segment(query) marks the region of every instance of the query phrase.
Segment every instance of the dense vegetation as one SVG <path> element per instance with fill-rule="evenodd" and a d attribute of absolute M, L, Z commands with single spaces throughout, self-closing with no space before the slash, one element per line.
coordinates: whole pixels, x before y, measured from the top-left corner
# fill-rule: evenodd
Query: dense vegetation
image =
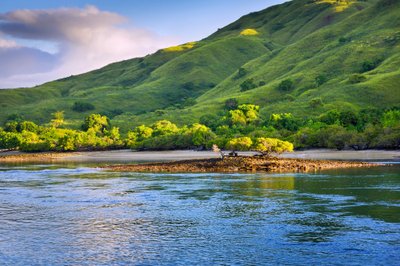
<path fill-rule="evenodd" d="M 384 0 L 343 1 L 313 0 L 295 0 L 247 15 L 220 30 L 203 40 L 161 50 L 151 55 L 112 64 L 96 71 L 51 82 L 37 87 L 12 90 L 0 90 L 0 123 L 5 122 L 9 115 L 18 114 L 40 125 L 51 119 L 50 114 L 63 109 L 68 127 L 78 129 L 83 118 L 94 112 L 108 116 L 113 124 L 125 134 L 132 128 L 144 123 L 151 124 L 161 119 L 169 120 L 181 126 L 195 123 L 205 114 L 215 114 L 222 111 L 226 100 L 235 97 L 239 103 L 253 103 L 260 106 L 260 112 L 265 118 L 277 113 L 290 113 L 297 117 L 307 117 L 317 120 L 320 114 L 331 110 L 358 113 L 365 109 L 389 109 L 398 105 L 400 98 L 399 84 L 400 80 L 400 24 L 398 17 L 400 10 L 400 1 Z"/>
<path fill-rule="evenodd" d="M 298 148 L 320 148 L 324 147 L 340 149 L 349 148 L 357 149 L 380 148 L 392 149 L 400 148 L 400 109 L 391 110 L 369 109 L 363 110 L 358 113 L 349 112 L 329 111 L 321 115 L 316 119 L 302 119 L 295 117 L 290 113 L 274 114 L 269 117 L 263 117 L 259 112 L 259 106 L 248 104 L 237 105 L 236 99 L 228 99 L 225 104 L 226 110 L 218 115 L 204 115 L 199 123 L 181 127 L 167 120 L 161 120 L 149 125 L 140 125 L 129 131 L 125 136 L 121 136 L 119 128 L 111 126 L 109 118 L 99 114 L 92 114 L 86 117 L 80 131 L 63 128 L 65 123 L 63 112 L 57 112 L 53 114 L 53 118 L 49 123 L 40 126 L 30 121 L 24 121 L 21 117 L 11 116 L 0 131 L 0 149 L 18 149 L 24 151 L 67 151 L 130 148 L 137 150 L 162 150 L 195 148 L 204 149 L 209 149 L 214 145 L 231 150 L 251 150 L 258 151 L 264 154 L 279 153 L 293 150 L 293 143 Z"/>

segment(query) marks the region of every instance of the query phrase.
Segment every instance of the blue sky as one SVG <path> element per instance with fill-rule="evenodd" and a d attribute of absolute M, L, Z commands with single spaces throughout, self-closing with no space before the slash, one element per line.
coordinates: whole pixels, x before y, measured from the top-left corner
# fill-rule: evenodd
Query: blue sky
<path fill-rule="evenodd" d="M 224 26 L 251 12 L 260 10 L 272 5 L 285 2 L 282 0 L 149 0 L 46 0 L 12 0 L 1 2 L 0 10 L 0 88 L 9 87 L 32 86 L 52 79 L 88 71 L 105 65 L 112 62 L 139 56 L 145 55 L 163 47 L 200 39 L 204 38 Z M 27 65 L 22 69 L 10 69 L 10 61 L 16 65 Z M 80 62 L 77 67 L 76 59 Z M 7 67 L 7 71 L 1 71 Z M 20 56 L 28 54 L 31 56 Z"/>

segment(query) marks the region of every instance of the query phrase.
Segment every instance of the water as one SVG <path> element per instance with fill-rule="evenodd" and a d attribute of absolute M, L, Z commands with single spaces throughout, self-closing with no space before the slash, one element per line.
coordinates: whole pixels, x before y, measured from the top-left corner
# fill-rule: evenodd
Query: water
<path fill-rule="evenodd" d="M 146 174 L 107 172 L 93 168 L 59 165 L 10 166 L 0 165 L 0 264 L 7 265 L 252 265 L 400 265 L 400 166 L 371 169 L 336 170 L 317 174 Z"/>

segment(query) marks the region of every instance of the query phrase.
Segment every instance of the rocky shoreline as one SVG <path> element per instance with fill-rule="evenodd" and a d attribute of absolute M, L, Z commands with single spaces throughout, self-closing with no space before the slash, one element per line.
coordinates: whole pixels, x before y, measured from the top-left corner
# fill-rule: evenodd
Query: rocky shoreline
<path fill-rule="evenodd" d="M 227 157 L 223 159 L 210 159 L 190 160 L 161 163 L 152 163 L 128 165 L 118 165 L 106 166 L 105 169 L 116 171 L 135 172 L 150 172 L 181 173 L 196 173 L 209 172 L 232 173 L 265 172 L 314 172 L 322 170 L 344 168 L 360 168 L 381 166 L 380 164 L 363 162 L 341 161 L 315 160 L 293 159 L 272 158 L 260 157 L 240 156 L 238 157 Z"/>
<path fill-rule="evenodd" d="M 64 153 L 48 152 L 46 153 L 33 153 L 13 154 L 9 154 L 2 156 L 0 154 L 0 162 L 9 163 L 29 162 L 31 163 L 48 162 L 52 162 L 60 159 L 63 158 L 75 155 L 78 153 Z"/>

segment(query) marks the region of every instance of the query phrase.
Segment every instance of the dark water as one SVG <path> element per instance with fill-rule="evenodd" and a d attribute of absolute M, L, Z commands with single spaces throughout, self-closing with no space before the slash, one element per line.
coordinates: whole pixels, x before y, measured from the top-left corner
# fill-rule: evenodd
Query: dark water
<path fill-rule="evenodd" d="M 91 168 L 58 166 L 0 166 L 0 265 L 7 265 L 242 265 L 400 265 L 400 167 L 332 171 L 321 174 L 160 174 L 110 173 Z"/>

